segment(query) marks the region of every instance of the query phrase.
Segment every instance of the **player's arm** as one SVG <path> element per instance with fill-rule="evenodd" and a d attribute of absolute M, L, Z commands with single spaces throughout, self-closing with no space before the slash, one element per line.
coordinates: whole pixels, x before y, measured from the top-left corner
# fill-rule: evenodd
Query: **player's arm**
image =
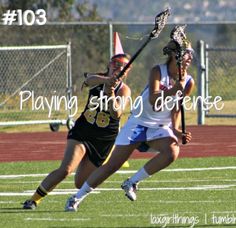
<path fill-rule="evenodd" d="M 105 84 L 109 83 L 109 77 L 108 77 L 101 75 L 95 74 L 85 73 L 85 79 L 83 83 L 83 86 L 92 87 L 97 86 L 95 85 Z"/>
<path fill-rule="evenodd" d="M 174 134 L 180 139 L 182 139 L 182 130 L 178 127 L 180 127 L 181 117 L 180 109 L 177 109 L 176 105 L 173 110 L 171 112 L 172 126 Z M 188 96 L 192 93 L 195 84 L 193 79 L 190 79 L 190 80 L 187 84 L 184 89 L 184 96 Z M 192 137 L 190 132 L 186 132 L 186 141 L 189 142 L 190 142 Z M 180 107 L 180 104 L 177 106 Z"/>
<path fill-rule="evenodd" d="M 172 129 L 175 135 L 179 138 L 183 137 L 182 136 L 182 132 L 180 128 L 181 115 L 180 114 L 180 109 L 177 110 L 177 109 L 176 105 L 171 112 L 171 113 Z"/>
<path fill-rule="evenodd" d="M 174 108 L 171 112 L 172 128 L 172 129 L 174 133 L 177 137 L 177 138 L 182 139 L 182 130 L 180 128 L 181 116 L 180 109 L 176 110 L 178 109 L 175 107 Z M 187 143 L 191 141 L 192 138 L 191 133 L 192 132 L 187 132 L 185 133 L 186 141 Z"/>
<path fill-rule="evenodd" d="M 114 89 L 112 91 L 109 95 L 109 101 L 108 105 L 110 114 L 114 119 L 116 119 L 120 118 L 127 105 L 129 102 L 128 96 L 129 98 L 131 95 L 131 91 L 129 87 L 125 84 L 123 84 L 123 85 L 118 91 L 116 95 L 115 96 Z M 116 97 L 119 97 L 119 99 L 116 99 Z"/>
<path fill-rule="evenodd" d="M 172 88 L 165 91 L 161 91 L 160 88 L 161 73 L 160 72 L 159 66 L 154 66 L 156 67 L 153 67 L 150 73 L 149 82 L 149 101 L 151 105 L 155 105 L 156 100 L 161 96 L 163 96 L 163 100 L 164 99 L 169 96 L 172 96 L 176 94 L 178 90 L 182 90 L 183 88 L 183 84 L 178 82 L 178 80 Z M 163 94 L 160 93 L 162 92 Z M 160 105 L 159 103 L 158 105 Z"/>
<path fill-rule="evenodd" d="M 174 134 L 180 139 L 182 139 L 182 130 L 178 127 L 180 127 L 181 117 L 180 109 L 177 110 L 176 106 L 175 106 L 171 113 L 172 122 L 172 126 Z M 184 96 L 189 96 L 192 92 L 194 88 L 194 80 L 192 79 L 191 78 L 187 85 L 184 89 Z M 186 138 L 187 142 L 190 142 L 192 137 L 190 132 L 186 132 Z M 180 107 L 180 104 L 177 106 Z"/>
<path fill-rule="evenodd" d="M 194 80 L 193 79 L 192 77 L 189 82 L 188 82 L 186 87 L 184 89 L 184 96 L 190 96 L 192 94 L 195 84 Z"/>

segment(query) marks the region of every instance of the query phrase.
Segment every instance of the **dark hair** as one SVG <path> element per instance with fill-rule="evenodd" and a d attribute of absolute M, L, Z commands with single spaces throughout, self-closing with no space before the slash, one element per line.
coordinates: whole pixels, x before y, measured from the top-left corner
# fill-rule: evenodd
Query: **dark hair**
<path fill-rule="evenodd" d="M 172 53 L 175 53 L 177 50 L 177 45 L 175 41 L 171 40 L 170 40 L 167 45 L 163 48 L 163 54 L 168 56 L 166 62 L 166 64 L 169 64 L 171 62 L 172 58 Z M 184 43 L 184 50 L 186 50 L 190 45 L 191 47 L 191 43 L 190 41 L 186 39 Z"/>
<path fill-rule="evenodd" d="M 110 60 L 111 61 L 118 58 L 127 58 L 129 61 L 130 59 L 131 58 L 129 54 L 125 53 L 121 53 L 119 54 L 113 55 Z M 103 76 L 108 74 L 109 70 L 108 66 L 107 69 L 105 72 L 98 72 L 93 74 L 95 74 Z"/>
<path fill-rule="evenodd" d="M 121 53 L 119 54 L 113 55 L 111 58 L 111 60 L 113 60 L 117 58 L 122 58 L 123 57 L 128 59 L 129 61 L 130 59 L 131 58 L 129 54 L 125 53 Z"/>

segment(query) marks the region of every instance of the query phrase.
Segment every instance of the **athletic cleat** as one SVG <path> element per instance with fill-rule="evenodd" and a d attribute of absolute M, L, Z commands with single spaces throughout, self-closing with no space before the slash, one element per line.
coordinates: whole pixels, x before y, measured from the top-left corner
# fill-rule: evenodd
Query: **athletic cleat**
<path fill-rule="evenodd" d="M 125 195 L 129 200 L 134 201 L 135 201 L 137 197 L 136 198 L 137 184 L 132 183 L 128 178 L 126 181 L 125 180 L 121 186 L 121 188 L 125 191 Z"/>
<path fill-rule="evenodd" d="M 31 200 L 26 200 L 23 204 L 23 209 L 27 209 L 32 210 L 36 209 L 37 205 L 35 201 Z"/>
<path fill-rule="evenodd" d="M 74 195 L 69 198 L 68 199 L 65 206 L 65 211 L 70 212 L 74 211 L 75 212 L 77 211 L 80 201 L 80 200 Z"/>

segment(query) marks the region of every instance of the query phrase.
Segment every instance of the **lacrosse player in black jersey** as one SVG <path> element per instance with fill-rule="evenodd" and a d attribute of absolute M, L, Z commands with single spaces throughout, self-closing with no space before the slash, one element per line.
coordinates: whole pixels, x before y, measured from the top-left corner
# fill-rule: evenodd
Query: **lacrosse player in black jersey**
<path fill-rule="evenodd" d="M 88 100 L 84 110 L 80 116 L 76 121 L 74 127 L 68 132 L 67 141 L 64 157 L 59 168 L 53 171 L 44 179 L 36 190 L 31 199 L 25 201 L 23 205 L 23 209 L 35 209 L 42 199 L 58 185 L 62 181 L 77 168 L 75 176 L 75 186 L 79 189 L 92 172 L 102 165 L 112 148 L 119 129 L 120 118 L 127 102 L 121 103 L 121 99 L 116 99 L 117 96 L 125 98 L 131 96 L 131 90 L 122 80 L 126 77 L 130 69 L 129 67 L 121 78 L 117 79 L 117 75 L 121 72 L 125 65 L 129 62 L 130 58 L 129 54 L 117 54 L 112 57 L 108 65 L 108 69 L 106 73 L 92 74 L 85 74 L 86 77 L 83 86 L 90 87 Z M 96 109 L 90 105 L 94 104 L 95 98 L 100 98 L 101 93 L 109 98 L 106 110 L 99 106 Z M 94 102 L 90 102 L 92 98 Z M 115 108 L 118 107 L 122 107 L 124 108 Z"/>

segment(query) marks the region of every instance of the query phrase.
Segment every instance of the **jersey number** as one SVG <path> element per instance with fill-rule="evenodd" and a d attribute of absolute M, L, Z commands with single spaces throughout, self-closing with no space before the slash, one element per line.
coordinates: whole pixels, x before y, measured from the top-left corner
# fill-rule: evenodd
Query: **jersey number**
<path fill-rule="evenodd" d="M 86 119 L 89 123 L 94 124 L 96 121 L 97 126 L 103 128 L 107 127 L 109 125 L 110 117 L 109 119 L 109 114 L 108 114 L 104 112 L 99 112 L 98 115 L 96 111 L 97 110 L 92 111 L 90 110 L 86 110 L 86 113 L 85 111 L 84 115 Z M 97 114 L 97 116 L 95 115 Z"/>

